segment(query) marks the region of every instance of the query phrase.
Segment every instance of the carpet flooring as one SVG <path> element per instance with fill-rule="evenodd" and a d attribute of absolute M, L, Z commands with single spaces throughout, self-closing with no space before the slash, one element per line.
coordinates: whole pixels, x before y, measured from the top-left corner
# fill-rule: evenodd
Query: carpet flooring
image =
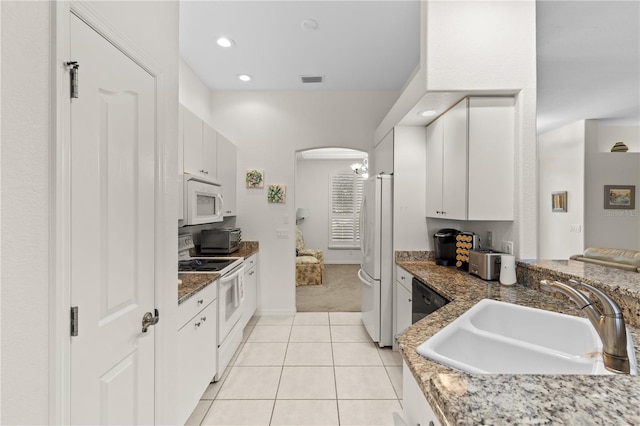
<path fill-rule="evenodd" d="M 326 264 L 323 273 L 323 285 L 303 286 L 296 287 L 296 304 L 297 312 L 360 312 L 360 284 L 357 274 L 360 265 Z"/>

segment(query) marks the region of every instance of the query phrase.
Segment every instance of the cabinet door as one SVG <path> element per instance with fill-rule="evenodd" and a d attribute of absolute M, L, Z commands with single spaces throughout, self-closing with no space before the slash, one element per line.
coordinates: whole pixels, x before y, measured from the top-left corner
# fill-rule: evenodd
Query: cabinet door
<path fill-rule="evenodd" d="M 442 211 L 442 217 L 449 219 L 466 220 L 467 214 L 467 175 L 468 171 L 467 156 L 467 149 L 468 129 L 467 125 L 468 109 L 468 99 L 464 99 L 455 106 L 444 115 L 443 146 Z"/>
<path fill-rule="evenodd" d="M 203 141 L 203 123 L 201 119 L 197 117 L 194 113 L 183 107 L 183 133 L 184 155 L 183 161 L 184 163 L 184 172 L 196 175 L 203 175 L 202 159 Z"/>
<path fill-rule="evenodd" d="M 257 275 L 257 266 L 251 266 L 248 263 L 252 258 L 254 263 L 257 255 L 252 255 L 251 257 L 245 260 L 248 268 L 245 272 L 244 277 L 244 286 L 245 290 L 244 309 L 243 316 L 241 320 L 243 328 L 246 325 L 255 313 L 257 309 L 257 288 L 258 284 Z"/>
<path fill-rule="evenodd" d="M 218 181 L 222 184 L 223 194 L 223 216 L 234 216 L 238 213 L 236 207 L 237 201 L 237 150 L 235 145 L 222 135 L 218 133 L 217 138 L 217 171 Z"/>
<path fill-rule="evenodd" d="M 190 321 L 178 331 L 177 345 L 178 351 L 178 364 L 176 403 L 181 424 L 185 423 L 206 389 L 216 374 L 217 354 L 217 306 L 215 300 L 201 311 Z"/>
<path fill-rule="evenodd" d="M 217 132 L 207 124 L 203 123 L 203 132 L 202 155 L 202 164 L 203 172 L 208 178 L 217 180 Z"/>
<path fill-rule="evenodd" d="M 501 97 L 499 98 L 470 98 L 469 102 L 469 195 L 468 220 L 513 220 L 514 200 L 514 140 L 515 136 L 514 119 L 514 97 Z"/>
<path fill-rule="evenodd" d="M 429 425 L 440 426 L 441 424 L 434 411 L 427 400 L 422 390 L 419 386 L 408 367 L 405 361 L 403 361 L 403 418 L 407 425 Z"/>
<path fill-rule="evenodd" d="M 443 151 L 442 153 L 443 133 L 443 118 L 441 117 L 431 123 L 426 129 L 426 198 L 425 205 L 427 217 L 441 217 L 442 205 Z"/>
<path fill-rule="evenodd" d="M 404 332 L 412 323 L 412 293 L 399 282 L 396 282 L 395 288 L 396 292 L 395 298 L 396 320 L 396 328 L 395 335 L 398 336 Z"/>

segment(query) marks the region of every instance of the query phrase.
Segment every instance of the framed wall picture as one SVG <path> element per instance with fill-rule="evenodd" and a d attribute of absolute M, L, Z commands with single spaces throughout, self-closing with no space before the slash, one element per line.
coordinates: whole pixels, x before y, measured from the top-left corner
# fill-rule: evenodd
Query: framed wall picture
<path fill-rule="evenodd" d="M 604 209 L 627 209 L 631 210 L 635 209 L 635 185 L 604 185 Z"/>
<path fill-rule="evenodd" d="M 246 184 L 246 188 L 264 188 L 264 170 L 260 169 L 251 169 L 246 171 L 246 176 L 245 180 Z"/>
<path fill-rule="evenodd" d="M 286 185 L 268 185 L 267 199 L 269 203 L 286 203 Z"/>
<path fill-rule="evenodd" d="M 567 212 L 567 191 L 560 191 L 558 192 L 552 192 L 552 212 Z"/>

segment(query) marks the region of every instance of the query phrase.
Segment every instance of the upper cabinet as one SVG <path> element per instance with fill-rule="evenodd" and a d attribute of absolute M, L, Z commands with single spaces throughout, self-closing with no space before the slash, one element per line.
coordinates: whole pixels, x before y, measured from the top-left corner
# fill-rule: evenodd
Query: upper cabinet
<path fill-rule="evenodd" d="M 514 192 L 514 140 L 515 136 L 514 119 L 514 99 L 510 97 L 469 97 L 461 101 L 427 127 L 426 217 L 462 220 L 481 220 L 504 221 L 513 220 Z"/>
<path fill-rule="evenodd" d="M 237 169 L 237 151 L 236 146 L 184 106 L 179 105 L 179 143 L 182 161 L 180 165 L 184 173 L 203 177 L 221 183 L 223 194 L 223 216 L 235 216 L 237 212 L 237 197 L 236 193 L 237 187 L 236 179 Z"/>
<path fill-rule="evenodd" d="M 223 192 L 223 216 L 235 216 L 237 203 L 237 169 L 236 165 L 237 159 L 237 149 L 235 145 L 222 135 L 218 133 L 217 136 L 217 180 L 221 183 Z"/>

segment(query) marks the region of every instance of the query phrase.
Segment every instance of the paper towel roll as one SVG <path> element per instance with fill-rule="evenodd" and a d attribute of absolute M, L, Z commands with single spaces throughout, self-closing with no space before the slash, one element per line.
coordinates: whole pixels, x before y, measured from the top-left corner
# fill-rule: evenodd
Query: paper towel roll
<path fill-rule="evenodd" d="M 500 273 L 499 282 L 504 285 L 512 285 L 516 283 L 515 257 L 514 255 L 501 255 L 501 266 Z"/>

